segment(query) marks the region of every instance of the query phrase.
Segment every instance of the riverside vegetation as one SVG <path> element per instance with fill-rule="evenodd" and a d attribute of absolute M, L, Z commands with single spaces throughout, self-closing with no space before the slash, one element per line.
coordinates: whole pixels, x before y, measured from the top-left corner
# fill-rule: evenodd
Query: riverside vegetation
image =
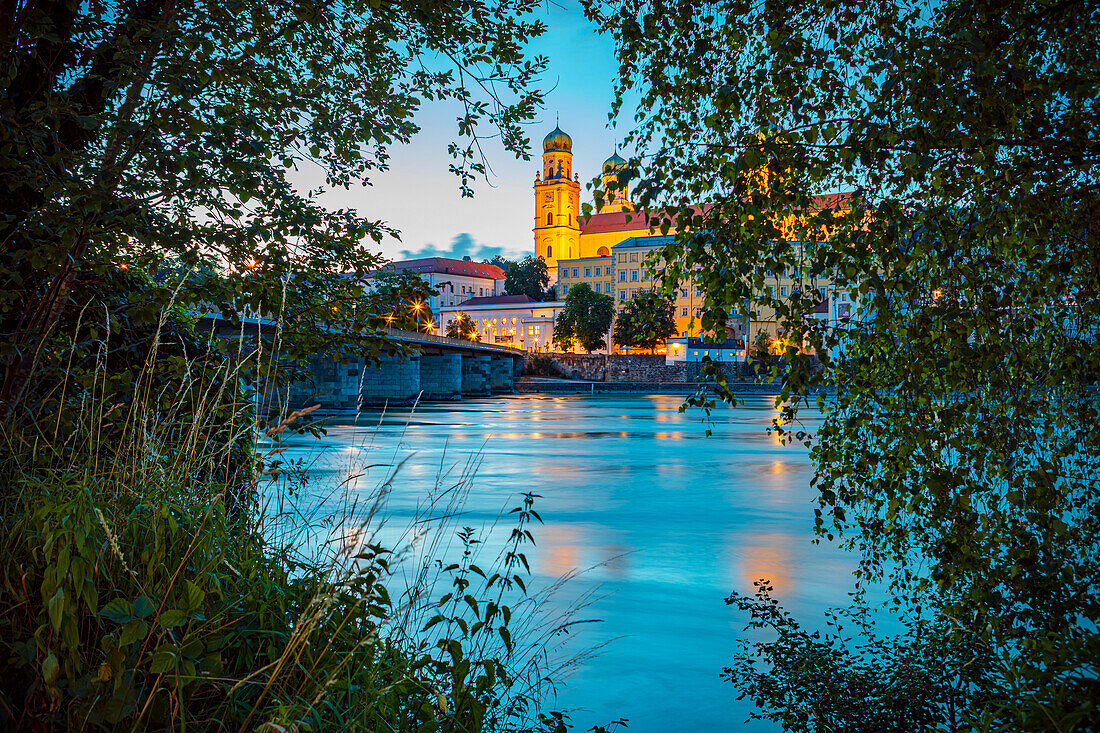
<path fill-rule="evenodd" d="M 384 335 L 389 309 L 369 308 L 361 276 L 385 264 L 372 248 L 394 232 L 382 221 L 317 203 L 322 190 L 362 183 L 388 167 L 390 147 L 410 141 L 421 105 L 441 101 L 461 106 L 450 167 L 464 196 L 486 170 L 480 141 L 496 135 L 509 153 L 528 157 L 523 126 L 543 100 L 536 83 L 547 59 L 525 57 L 525 44 L 546 29 L 527 0 L 479 0 L 463 4 L 150 1 L 96 3 L 17 0 L 0 8 L 0 409 L 0 532 L 5 544 L 0 566 L 0 727 L 36 730 L 517 730 L 561 728 L 565 718 L 542 710 L 549 674 L 527 618 L 525 545 L 532 542 L 533 496 L 517 508 L 511 543 L 496 563 L 476 560 L 480 537 L 461 529 L 468 552 L 455 562 L 424 566 L 413 587 L 396 586 L 390 574 L 403 548 L 361 542 L 339 556 L 314 556 L 281 539 L 299 469 L 279 463 L 278 437 L 294 429 L 322 430 L 277 399 L 314 356 L 373 358 L 402 348 Z M 224 346 L 196 335 L 191 313 L 218 312 L 233 324 L 260 314 L 275 321 L 271 337 Z M 316 190 L 303 191 L 293 177 L 302 166 L 324 173 Z"/>
<path fill-rule="evenodd" d="M 292 503 L 305 472 L 280 460 L 279 437 L 302 426 L 311 409 L 292 412 L 256 431 L 253 400 L 234 373 L 260 353 L 232 355 L 196 335 L 181 309 L 147 310 L 134 275 L 122 274 L 108 287 L 73 291 L 87 306 L 60 333 L 73 334 L 29 393 L 54 417 L 8 432 L 0 520 L 5 540 L 0 579 L 4 591 L 0 646 L 7 667 L 0 691 L 0 724 L 31 730 L 378 730 L 417 731 L 563 730 L 566 718 L 542 709 L 555 669 L 546 642 L 568 630 L 568 618 L 542 619 L 526 584 L 531 527 L 541 521 L 529 494 L 513 512 L 514 526 L 499 558 L 481 559 L 475 530 L 456 527 L 464 551 L 450 563 L 438 547 L 446 522 L 431 536 L 413 535 L 388 549 L 371 538 L 389 486 L 400 480 L 399 465 L 389 470 L 373 505 L 353 514 L 296 524 L 286 520 L 310 511 Z M 423 525 L 452 514 L 473 477 L 469 470 L 453 483 L 426 491 L 426 504 L 449 497 Z M 413 546 L 428 543 L 407 586 L 395 582 L 392 573 Z M 319 529 L 325 535 L 319 544 L 303 538 Z M 330 538 L 333 523 L 345 531 Z"/>
<path fill-rule="evenodd" d="M 812 447 L 818 541 L 839 541 L 860 558 L 854 606 L 828 619 L 797 620 L 782 611 L 765 584 L 757 596 L 728 598 L 751 626 L 770 632 L 744 641 L 733 653 L 727 679 L 758 706 L 757 715 L 791 730 L 1092 731 L 1100 729 L 1100 401 L 1100 256 L 1100 5 L 1080 0 L 1057 2 L 892 2 L 583 0 L 589 15 L 615 41 L 620 64 L 615 108 L 633 126 L 625 141 L 637 153 L 618 177 L 663 233 L 676 228 L 656 277 L 670 293 L 687 274 L 703 289 L 702 328 L 722 333 L 730 320 L 773 318 L 784 331 L 784 357 L 812 348 L 824 369 L 787 357 L 768 369 L 784 383 L 777 435 Z M 876 633 L 863 591 L 881 581 L 898 635 Z M 826 284 L 854 305 L 853 317 L 834 323 L 804 317 L 821 304 Z M 799 409 L 831 383 L 836 400 L 821 400 L 825 423 L 813 433 L 798 422 Z M 736 400 L 714 370 L 716 396 Z M 796 281 L 791 295 L 778 289 L 783 273 Z"/>

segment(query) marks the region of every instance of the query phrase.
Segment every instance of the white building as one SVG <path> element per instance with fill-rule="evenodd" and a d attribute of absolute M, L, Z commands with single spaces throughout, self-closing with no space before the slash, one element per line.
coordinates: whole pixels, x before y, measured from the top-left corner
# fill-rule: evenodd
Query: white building
<path fill-rule="evenodd" d="M 379 271 L 416 272 L 432 287 L 440 290 L 440 295 L 430 298 L 428 305 L 437 323 L 441 322 L 441 308 L 464 302 L 472 298 L 497 296 L 503 294 L 506 274 L 500 267 L 486 263 L 438 257 L 429 257 L 395 262 Z"/>
<path fill-rule="evenodd" d="M 448 325 L 463 312 L 474 321 L 483 343 L 502 344 L 533 351 L 556 351 L 553 341 L 555 317 L 564 309 L 564 301 L 537 302 L 525 295 L 475 297 L 457 305 L 445 305 L 441 307 L 438 321 L 440 335 L 446 335 Z"/>

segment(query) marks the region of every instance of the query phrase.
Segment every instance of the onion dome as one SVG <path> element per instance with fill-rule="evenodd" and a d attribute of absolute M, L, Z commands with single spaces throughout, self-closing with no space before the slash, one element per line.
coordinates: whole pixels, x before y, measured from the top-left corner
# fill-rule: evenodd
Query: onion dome
<path fill-rule="evenodd" d="M 602 168 L 603 173 L 610 173 L 619 171 L 626 167 L 627 161 L 617 154 L 617 149 L 610 158 L 604 161 Z"/>
<path fill-rule="evenodd" d="M 557 127 L 543 139 L 543 146 L 544 152 L 551 152 L 556 151 L 567 152 L 571 152 L 572 141 L 570 136 Z"/>

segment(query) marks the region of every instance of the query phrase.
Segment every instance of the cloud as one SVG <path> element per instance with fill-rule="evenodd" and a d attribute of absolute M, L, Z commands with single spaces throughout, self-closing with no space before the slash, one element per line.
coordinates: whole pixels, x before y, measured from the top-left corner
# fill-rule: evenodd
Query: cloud
<path fill-rule="evenodd" d="M 400 259 L 413 259 L 431 257 L 441 257 L 459 259 L 468 256 L 474 261 L 481 261 L 488 260 L 497 255 L 501 255 L 513 259 L 523 255 L 499 246 L 495 246 L 479 243 L 468 233 L 460 233 L 453 238 L 449 246 L 445 249 L 429 243 L 417 250 L 403 249 L 400 253 Z"/>

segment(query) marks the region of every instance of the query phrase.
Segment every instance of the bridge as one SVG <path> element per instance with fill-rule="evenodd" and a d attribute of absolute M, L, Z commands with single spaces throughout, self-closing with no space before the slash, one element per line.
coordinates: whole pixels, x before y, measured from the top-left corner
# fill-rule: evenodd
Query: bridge
<path fill-rule="evenodd" d="M 351 355 L 344 364 L 325 358 L 315 358 L 309 363 L 310 379 L 292 386 L 289 395 L 290 404 L 320 404 L 325 412 L 357 411 L 363 407 L 387 404 L 408 404 L 418 400 L 452 400 L 514 391 L 515 380 L 522 372 L 525 352 L 519 348 L 394 329 L 384 329 L 385 336 L 408 347 L 405 354 L 382 355 L 377 366 L 364 358 Z M 228 339 L 259 338 L 274 334 L 278 325 L 274 320 L 263 318 L 247 318 L 233 325 L 218 313 L 195 313 L 199 330 Z"/>

